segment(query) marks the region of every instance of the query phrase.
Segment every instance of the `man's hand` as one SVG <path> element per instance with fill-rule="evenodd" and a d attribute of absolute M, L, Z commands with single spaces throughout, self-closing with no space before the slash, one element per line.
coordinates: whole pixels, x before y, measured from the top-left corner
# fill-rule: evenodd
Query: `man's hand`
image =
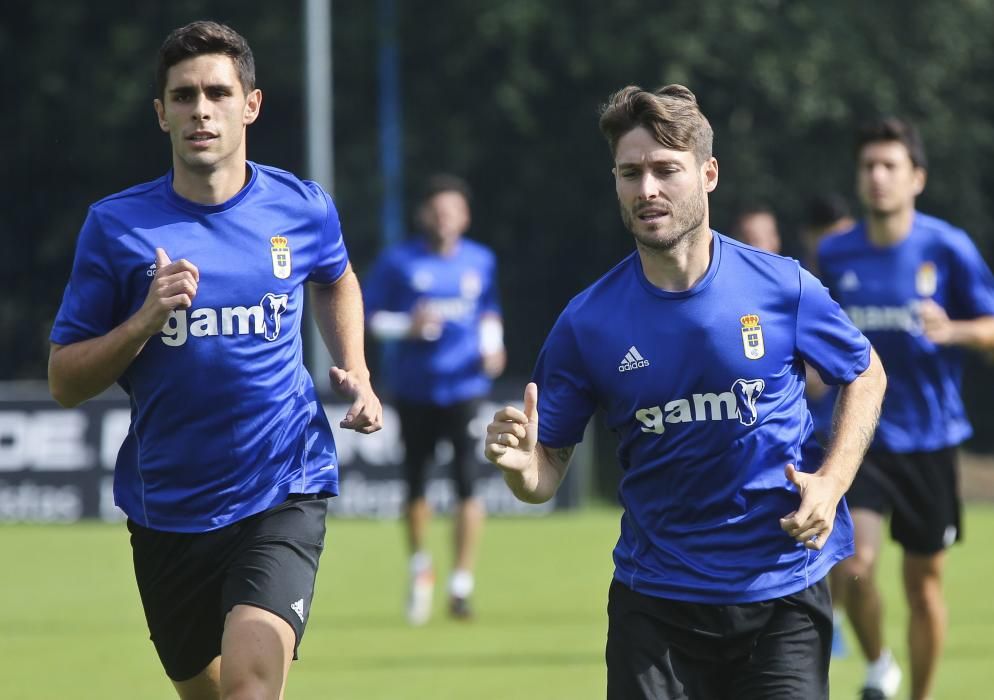
<path fill-rule="evenodd" d="M 380 401 L 373 390 L 368 377 L 359 377 L 337 367 L 332 367 L 329 371 L 332 387 L 339 395 L 352 401 L 345 417 L 339 424 L 341 428 L 354 430 L 359 433 L 368 434 L 378 431 L 382 426 L 382 409 Z"/>
<path fill-rule="evenodd" d="M 840 482 L 831 476 L 821 476 L 797 471 L 793 464 L 787 464 L 785 471 L 786 478 L 797 486 L 801 499 L 798 509 L 780 519 L 781 528 L 797 541 L 804 544 L 808 549 L 821 550 L 833 530 L 837 506 L 843 495 Z"/>
<path fill-rule="evenodd" d="M 410 338 L 431 342 L 437 341 L 442 335 L 444 324 L 444 318 L 423 300 L 417 303 L 411 313 L 411 327 L 409 332 Z"/>
<path fill-rule="evenodd" d="M 922 324 L 924 333 L 929 340 L 937 345 L 948 345 L 955 342 L 954 333 L 954 324 L 949 318 L 944 308 L 931 299 L 923 299 L 919 302 L 918 311 Z"/>
<path fill-rule="evenodd" d="M 504 471 L 523 473 L 533 465 L 534 455 L 538 435 L 537 384 L 529 383 L 526 387 L 524 395 L 524 412 L 512 406 L 506 406 L 495 413 L 494 419 L 487 427 L 485 454 L 488 460 Z"/>
<path fill-rule="evenodd" d="M 199 269 L 185 258 L 172 262 L 163 248 L 156 248 L 156 272 L 145 301 L 135 316 L 135 321 L 139 323 L 142 330 L 149 337 L 158 334 L 173 310 L 190 308 L 197 293 L 199 280 Z"/>

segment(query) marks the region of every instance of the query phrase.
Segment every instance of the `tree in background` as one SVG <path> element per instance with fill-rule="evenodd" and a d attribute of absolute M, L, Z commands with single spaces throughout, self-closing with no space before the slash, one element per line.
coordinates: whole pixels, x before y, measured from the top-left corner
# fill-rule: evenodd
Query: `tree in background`
<path fill-rule="evenodd" d="M 736 3 L 677 2 L 650 8 L 643 2 L 549 4 L 525 0 L 398 0 L 406 180 L 417 183 L 438 166 L 463 173 L 476 185 L 479 235 L 510 263 L 501 268 L 511 375 L 529 373 L 541 339 L 568 298 L 596 278 L 605 259 L 619 259 L 631 248 L 605 183 L 610 176 L 610 157 L 596 135 L 596 109 L 609 93 L 626 83 L 654 86 L 678 81 L 691 87 L 712 119 L 723 185 L 713 200 L 715 226 L 727 230 L 733 212 L 748 201 L 768 201 L 775 207 L 787 236 L 800 225 L 803 203 L 811 193 L 850 188 L 853 124 L 878 113 L 901 113 L 919 124 L 931 150 L 933 179 L 921 207 L 971 231 L 988 260 L 994 258 L 994 203 L 986 194 L 994 189 L 994 92 L 980 88 L 994 78 L 993 5 L 978 0 L 805 3 L 770 0 Z M 8 252 L 1 262 L 10 291 L 0 298 L 2 379 L 43 377 L 48 329 L 63 289 L 52 283 L 68 275 L 75 235 L 88 203 L 129 183 L 160 175 L 168 149 L 152 140 L 152 70 L 145 57 L 169 26 L 208 16 L 230 23 L 249 38 L 259 56 L 267 111 L 253 133 L 256 158 L 303 172 L 302 31 L 299 7 L 217 0 L 144 6 L 117 0 L 77 7 L 55 0 L 39 0 L 22 7 L 4 9 L 0 29 L 6 108 L 0 115 L 4 163 L 0 227 Z M 381 183 L 377 167 L 377 3 L 334 3 L 336 198 L 359 274 L 379 251 Z M 978 420 L 994 426 L 993 406 L 972 409 Z M 514 253 L 524 247 L 530 251 L 528 263 Z"/>

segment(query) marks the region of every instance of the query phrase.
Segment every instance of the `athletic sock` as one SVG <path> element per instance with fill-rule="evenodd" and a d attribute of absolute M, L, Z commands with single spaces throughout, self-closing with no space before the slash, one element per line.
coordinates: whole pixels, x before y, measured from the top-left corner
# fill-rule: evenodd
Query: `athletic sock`
<path fill-rule="evenodd" d="M 449 582 L 449 591 L 450 595 L 460 598 L 467 598 L 472 594 L 474 586 L 474 578 L 472 572 L 465 570 L 455 570 L 452 575 Z"/>
<path fill-rule="evenodd" d="M 432 569 L 432 560 L 430 552 L 419 550 L 412 555 L 410 559 L 410 572 L 413 577 L 424 572 Z"/>
<path fill-rule="evenodd" d="M 877 660 L 868 663 L 866 679 L 864 687 L 882 690 L 886 698 L 892 697 L 896 692 L 900 683 L 902 674 L 896 663 L 890 650 L 884 649 Z"/>

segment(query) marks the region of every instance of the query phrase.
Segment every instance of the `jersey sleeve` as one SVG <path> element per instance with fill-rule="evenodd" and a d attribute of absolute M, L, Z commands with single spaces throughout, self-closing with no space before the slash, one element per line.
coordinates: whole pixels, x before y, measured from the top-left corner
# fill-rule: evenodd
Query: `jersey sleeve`
<path fill-rule="evenodd" d="M 539 355 L 532 379 L 538 386 L 539 442 L 550 448 L 573 446 L 581 442 L 586 425 L 596 409 L 596 399 L 585 367 L 582 361 L 574 331 L 568 317 L 568 312 L 564 312 L 552 329 Z"/>
<path fill-rule="evenodd" d="M 870 342 L 853 324 L 838 304 L 833 300 L 828 291 L 816 278 L 805 270 L 799 268 L 800 286 L 796 324 L 796 350 L 801 358 L 816 369 L 822 380 L 828 385 L 849 384 L 870 365 Z"/>
<path fill-rule="evenodd" d="M 964 232 L 953 240 L 950 281 L 951 289 L 947 312 L 951 318 L 959 320 L 970 319 L 988 315 L 994 315 L 994 276 L 974 244 Z"/>
<path fill-rule="evenodd" d="M 72 270 L 50 336 L 51 341 L 61 346 L 106 335 L 124 320 L 119 318 L 121 291 L 107 251 L 105 237 L 97 215 L 91 208 L 79 234 Z"/>
<path fill-rule="evenodd" d="M 349 261 L 343 238 L 338 212 L 330 196 L 322 190 L 321 192 L 326 202 L 327 212 L 319 248 L 318 258 L 308 277 L 308 281 L 326 284 L 337 281 L 345 271 Z"/>

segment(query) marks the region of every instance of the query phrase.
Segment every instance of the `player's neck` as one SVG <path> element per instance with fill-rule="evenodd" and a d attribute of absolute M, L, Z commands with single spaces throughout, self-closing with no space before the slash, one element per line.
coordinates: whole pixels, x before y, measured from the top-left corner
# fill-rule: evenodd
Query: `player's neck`
<path fill-rule="evenodd" d="M 196 170 L 189 167 L 174 157 L 173 178 L 172 185 L 175 192 L 182 197 L 199 204 L 212 205 L 224 203 L 236 195 L 245 185 L 251 175 L 244 158 L 233 159 L 233 163 L 208 170 Z"/>
<path fill-rule="evenodd" d="M 713 252 L 713 235 L 707 225 L 702 228 L 667 250 L 651 248 L 637 243 L 638 252 L 646 279 L 657 288 L 670 292 L 679 292 L 689 290 L 707 274 Z"/>
<path fill-rule="evenodd" d="M 866 218 L 866 226 L 868 238 L 872 244 L 882 247 L 889 247 L 901 242 L 909 235 L 912 227 L 915 211 L 913 205 L 893 212 L 869 212 Z"/>
<path fill-rule="evenodd" d="M 426 235 L 424 236 L 425 244 L 432 253 L 441 257 L 447 257 L 454 254 L 459 245 L 460 237 L 445 237 Z"/>

